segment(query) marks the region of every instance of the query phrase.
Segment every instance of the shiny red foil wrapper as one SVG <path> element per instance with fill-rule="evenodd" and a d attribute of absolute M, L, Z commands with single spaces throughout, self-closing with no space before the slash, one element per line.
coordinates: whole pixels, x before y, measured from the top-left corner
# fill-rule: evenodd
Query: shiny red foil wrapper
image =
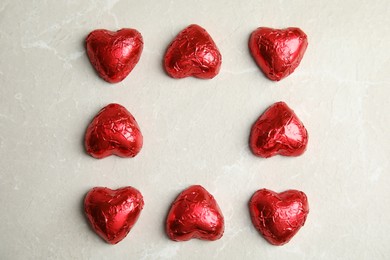
<path fill-rule="evenodd" d="M 97 114 L 88 127 L 85 136 L 85 146 L 87 153 L 96 158 L 100 159 L 112 155 L 116 155 L 122 157 L 133 157 L 137 155 L 141 149 L 143 144 L 143 137 L 139 127 L 135 119 L 127 109 L 118 104 L 110 104 L 105 107 Z"/>
<path fill-rule="evenodd" d="M 164 60 L 164 66 L 167 73 L 174 78 L 182 78 L 192 76 L 204 79 L 210 79 L 216 76 L 219 72 L 222 61 L 221 55 L 216 45 L 211 37 L 207 32 L 207 31 L 198 25 L 193 24 L 181 31 L 171 43 L 166 52 Z"/>
<path fill-rule="evenodd" d="M 143 197 L 139 191 L 132 187 L 124 187 L 116 190 L 112 190 L 108 188 L 99 187 L 95 187 L 88 192 L 84 201 L 84 208 L 86 216 L 93 230 L 108 243 L 115 244 L 119 242 L 125 238 L 137 221 L 144 205 Z"/>
<path fill-rule="evenodd" d="M 250 201 L 249 206 L 252 221 L 254 226 L 268 242 L 274 245 L 282 245 L 290 241 L 291 239 L 305 223 L 309 211 L 309 207 L 306 195 L 303 192 L 295 190 L 288 190 L 281 193 L 277 193 L 266 189 L 262 189 L 255 192 Z"/>
<path fill-rule="evenodd" d="M 121 81 L 127 77 L 139 61 L 143 48 L 143 39 L 140 33 L 134 29 L 125 28 L 115 32 L 102 29 L 92 31 L 86 39 L 86 48 L 87 54 L 91 63 L 101 78 L 110 83 L 116 83 Z"/>
<path fill-rule="evenodd" d="M 166 232 L 169 238 L 175 241 L 186 241 L 195 238 L 212 241 L 221 238 L 224 232 L 224 218 L 220 209 L 217 203 L 211 194 L 201 186 L 197 185 L 189 187 L 180 194 L 173 203 L 169 212 L 166 222 Z"/>
<path fill-rule="evenodd" d="M 249 48 L 252 55 L 257 64 L 266 76 L 273 81 L 278 81 L 293 73 L 300 63 L 308 45 L 307 36 L 301 29 L 292 27 L 284 29 L 276 29 L 261 27 L 252 32 L 249 42 Z"/>
<path fill-rule="evenodd" d="M 279 154 L 285 156 L 298 156 L 304 153 L 306 149 L 308 141 L 308 135 L 307 131 L 302 123 L 293 111 L 283 102 L 277 102 L 268 108 L 257 120 L 252 127 L 250 135 L 249 145 L 254 155 L 266 158 Z"/>

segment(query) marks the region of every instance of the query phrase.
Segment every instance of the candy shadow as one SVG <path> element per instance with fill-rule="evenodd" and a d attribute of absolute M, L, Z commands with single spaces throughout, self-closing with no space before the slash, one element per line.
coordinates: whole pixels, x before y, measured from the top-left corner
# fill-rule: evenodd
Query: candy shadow
<path fill-rule="evenodd" d="M 89 155 L 88 154 L 85 148 L 85 134 L 81 136 L 79 142 L 79 144 L 83 154 L 85 155 Z M 87 129 L 87 127 L 84 132 L 85 133 Z"/>
<path fill-rule="evenodd" d="M 89 125 L 88 123 L 88 125 L 85 129 L 85 130 L 81 136 L 79 140 L 79 144 L 83 154 L 85 155 L 89 155 L 88 154 L 85 147 L 85 134 L 87 129 Z"/>
<path fill-rule="evenodd" d="M 83 197 L 82 198 L 79 203 L 79 211 L 82 216 L 86 221 L 87 219 L 85 215 L 84 202 L 86 196 L 88 192 L 85 192 Z"/>

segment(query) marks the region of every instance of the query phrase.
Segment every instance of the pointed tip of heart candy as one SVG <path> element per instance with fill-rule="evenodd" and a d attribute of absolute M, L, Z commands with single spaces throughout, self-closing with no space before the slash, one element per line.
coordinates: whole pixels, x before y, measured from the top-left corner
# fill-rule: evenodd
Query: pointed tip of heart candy
<path fill-rule="evenodd" d="M 219 73 L 222 61 L 222 57 L 214 41 L 205 29 L 200 26 L 195 24 L 191 24 L 180 32 L 171 43 L 167 49 L 164 58 L 164 68 L 168 75 L 177 79 L 191 76 L 202 79 L 212 79 Z"/>
<path fill-rule="evenodd" d="M 279 81 L 293 73 L 294 71 L 299 65 L 303 57 L 308 45 L 307 36 L 301 29 L 295 27 L 291 27 L 283 29 L 276 29 L 264 27 L 260 27 L 253 31 L 249 40 L 249 49 L 256 63 L 267 78 L 274 81 Z"/>
<path fill-rule="evenodd" d="M 249 144 L 251 150 L 253 154 L 260 157 L 267 158 L 277 155 L 290 156 L 298 156 L 303 154 L 306 150 L 308 139 L 308 134 L 306 129 L 303 124 L 292 110 L 283 102 L 276 102 L 267 109 L 256 121 L 253 125 L 250 133 Z"/>
<path fill-rule="evenodd" d="M 94 158 L 101 159 L 111 155 L 127 158 L 135 157 L 140 151 L 143 145 L 143 137 L 137 122 L 130 112 L 124 107 L 118 104 L 112 103 L 101 109 L 99 113 L 94 118 L 86 130 L 84 143 L 86 151 L 89 154 Z"/>
<path fill-rule="evenodd" d="M 193 185 L 181 192 L 172 204 L 166 220 L 166 232 L 169 238 L 174 241 L 187 241 L 194 238 L 204 240 L 212 241 L 220 239 L 224 232 L 224 218 L 220 209 L 214 197 L 205 189 L 199 185 Z"/>
<path fill-rule="evenodd" d="M 260 189 L 254 193 L 249 203 L 249 208 L 252 221 L 253 224 L 256 229 L 270 244 L 280 246 L 286 244 L 295 236 L 302 226 L 304 226 L 309 211 L 309 207 L 307 197 L 304 192 L 296 190 L 289 190 L 279 193 L 266 189 Z"/>
<path fill-rule="evenodd" d="M 85 46 L 89 60 L 96 71 L 101 78 L 110 83 L 117 83 L 123 81 L 131 72 L 139 61 L 143 48 L 143 39 L 141 34 L 137 30 L 129 28 L 124 28 L 117 31 L 111 31 L 103 29 L 93 30 L 87 37 Z"/>

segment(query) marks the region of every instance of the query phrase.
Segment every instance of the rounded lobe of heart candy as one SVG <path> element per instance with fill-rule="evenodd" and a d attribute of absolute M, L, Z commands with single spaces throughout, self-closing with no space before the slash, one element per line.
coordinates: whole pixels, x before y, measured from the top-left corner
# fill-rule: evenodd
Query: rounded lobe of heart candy
<path fill-rule="evenodd" d="M 108 188 L 99 187 L 95 187 L 88 192 L 84 201 L 84 208 L 86 216 L 93 230 L 108 243 L 115 244 L 125 238 L 138 219 L 144 205 L 142 194 L 136 189 L 132 187 L 126 187 L 115 190 L 112 190 Z"/>
<path fill-rule="evenodd" d="M 308 134 L 306 129 L 302 123 L 291 109 L 283 102 L 277 102 L 268 108 L 257 120 L 252 127 L 250 135 L 249 145 L 254 155 L 266 158 L 279 154 L 286 156 L 298 156 L 304 153 L 306 149 L 308 141 Z"/>
<path fill-rule="evenodd" d="M 92 31 L 86 38 L 86 46 L 87 54 L 91 63 L 101 78 L 110 83 L 116 83 L 121 81 L 127 77 L 139 61 L 143 48 L 143 39 L 141 34 L 135 29 L 124 28 L 115 32 L 102 29 Z"/>
<path fill-rule="evenodd" d="M 275 29 L 263 27 L 260 27 L 250 34 L 249 47 L 251 53 L 257 64 L 266 76 L 271 80 L 278 81 L 288 76 L 297 68 L 301 61 L 308 45 L 307 36 L 301 29 L 292 27 L 280 30 L 281 29 Z"/>
<path fill-rule="evenodd" d="M 175 241 L 186 241 L 195 238 L 212 241 L 222 237 L 224 230 L 224 218 L 220 209 L 217 203 L 211 194 L 201 186 L 197 185 L 189 187 L 180 194 L 173 203 L 166 220 L 166 232 L 169 238 Z"/>
<path fill-rule="evenodd" d="M 295 190 L 289 190 L 278 194 L 278 193 L 266 189 L 262 189 L 255 192 L 250 201 L 249 206 L 252 221 L 254 226 L 268 242 L 274 245 L 282 245 L 290 241 L 291 239 L 305 223 L 309 210 L 307 198 L 303 192 Z"/>
<path fill-rule="evenodd" d="M 133 157 L 137 155 L 141 149 L 143 144 L 143 137 L 139 127 L 135 119 L 127 109 L 118 104 L 110 104 L 105 107 L 97 114 L 88 127 L 85 136 L 85 146 L 87 153 L 96 158 L 100 159 L 112 155 L 116 155 L 122 157 Z"/>
<path fill-rule="evenodd" d="M 164 59 L 164 66 L 167 73 L 174 78 L 182 78 L 190 76 L 205 79 L 210 79 L 216 76 L 219 72 L 222 61 L 221 55 L 216 45 L 211 37 L 204 28 L 194 24 L 181 31 L 171 43 L 166 52 Z"/>

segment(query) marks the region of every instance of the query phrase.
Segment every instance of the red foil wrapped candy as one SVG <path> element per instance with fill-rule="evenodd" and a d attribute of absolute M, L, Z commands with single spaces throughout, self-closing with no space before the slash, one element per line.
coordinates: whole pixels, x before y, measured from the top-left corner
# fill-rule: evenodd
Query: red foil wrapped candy
<path fill-rule="evenodd" d="M 118 104 L 109 104 L 98 113 L 88 127 L 85 136 L 85 146 L 87 153 L 96 158 L 100 159 L 112 155 L 116 155 L 122 157 L 133 157 L 137 155 L 142 148 L 143 140 L 143 136 L 135 119 L 127 109 Z"/>
<path fill-rule="evenodd" d="M 132 187 L 124 187 L 116 190 L 112 190 L 108 188 L 99 187 L 95 187 L 88 192 L 84 201 L 84 208 L 86 216 L 93 230 L 108 243 L 115 244 L 125 238 L 138 219 L 144 204 L 143 198 L 140 192 L 136 189 Z"/>
<path fill-rule="evenodd" d="M 221 55 L 216 45 L 211 37 L 204 28 L 194 24 L 181 31 L 171 43 L 166 52 L 164 60 L 164 66 L 167 73 L 174 78 L 182 78 L 192 76 L 204 79 L 210 79 L 216 76 L 219 72 L 222 61 Z"/>
<path fill-rule="evenodd" d="M 292 27 L 284 29 L 275 29 L 263 27 L 260 27 L 250 34 L 249 47 L 251 53 L 257 64 L 266 76 L 271 80 L 278 81 L 288 76 L 297 68 L 301 61 L 308 45 L 307 36 L 301 29 Z"/>
<path fill-rule="evenodd" d="M 110 83 L 116 83 L 125 79 L 139 61 L 143 48 L 143 40 L 141 35 L 137 30 L 125 28 L 115 32 L 102 29 L 92 31 L 86 39 L 86 48 L 87 54 L 91 63 L 101 78 Z"/>
<path fill-rule="evenodd" d="M 250 135 L 249 145 L 253 153 L 254 154 L 261 157 L 267 158 L 278 154 L 286 156 L 299 156 L 305 152 L 308 140 L 308 135 L 307 131 L 302 123 L 291 109 L 283 102 L 277 102 L 268 108 L 257 120 L 252 127 Z"/>
<path fill-rule="evenodd" d="M 288 190 L 282 193 L 278 193 L 265 189 L 261 189 L 254 193 L 250 201 L 249 206 L 252 221 L 254 226 L 268 242 L 274 245 L 282 245 L 290 241 L 291 239 L 305 223 L 309 211 L 309 207 L 306 195 L 303 192 L 295 190 Z"/>
<path fill-rule="evenodd" d="M 169 238 L 175 241 L 186 241 L 195 238 L 213 241 L 222 237 L 224 230 L 224 219 L 221 211 L 217 203 L 211 194 L 201 186 L 197 185 L 189 187 L 180 194 L 173 203 L 169 212 L 166 222 L 166 232 Z"/>

